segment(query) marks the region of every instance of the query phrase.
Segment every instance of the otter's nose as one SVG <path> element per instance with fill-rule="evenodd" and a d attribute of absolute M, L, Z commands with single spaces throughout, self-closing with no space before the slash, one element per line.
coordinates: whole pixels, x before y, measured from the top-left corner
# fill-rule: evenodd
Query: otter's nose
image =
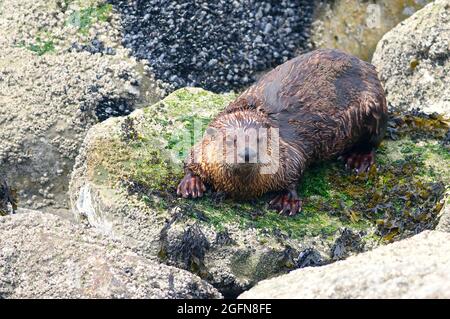
<path fill-rule="evenodd" d="M 256 151 L 251 148 L 247 147 L 246 147 L 238 152 L 238 156 L 247 163 L 254 162 L 256 163 L 256 158 L 257 154 Z"/>

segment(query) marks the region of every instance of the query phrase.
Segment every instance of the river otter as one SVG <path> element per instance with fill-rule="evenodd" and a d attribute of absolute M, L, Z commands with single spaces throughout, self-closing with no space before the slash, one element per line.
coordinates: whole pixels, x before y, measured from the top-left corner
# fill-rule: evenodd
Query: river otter
<path fill-rule="evenodd" d="M 384 136 L 387 123 L 387 109 L 385 95 L 374 66 L 355 57 L 337 50 L 321 49 L 300 56 L 286 62 L 268 73 L 243 93 L 211 122 L 202 140 L 194 146 L 185 162 L 185 176 L 178 186 L 177 193 L 183 197 L 201 198 L 206 190 L 205 184 L 236 198 L 253 198 L 271 191 L 282 191 L 268 204 L 282 214 L 296 215 L 302 207 L 296 191 L 296 185 L 310 163 L 340 156 L 344 158 L 347 167 L 359 173 L 367 170 L 374 162 L 374 151 Z M 268 149 L 261 157 L 261 146 Z M 270 167 L 277 168 L 270 172 Z"/>

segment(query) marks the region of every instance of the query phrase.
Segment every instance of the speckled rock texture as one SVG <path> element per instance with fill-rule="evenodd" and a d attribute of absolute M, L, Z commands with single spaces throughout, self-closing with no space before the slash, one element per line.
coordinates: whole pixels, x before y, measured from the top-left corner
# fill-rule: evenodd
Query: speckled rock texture
<path fill-rule="evenodd" d="M 39 213 L 28 213 L 0 218 L 0 299 L 7 298 L 162 298 L 220 298 L 221 296 L 213 287 L 188 272 L 141 257 L 123 248 L 112 241 L 51 214 Z"/>
<path fill-rule="evenodd" d="M 444 113 L 450 116 L 450 63 L 450 0 L 437 0 L 420 10 L 387 33 L 378 44 L 372 62 L 378 69 L 380 78 L 384 84 L 390 108 L 407 110 L 418 108 L 429 113 L 433 112 Z"/>
<path fill-rule="evenodd" d="M 437 231 L 426 231 L 416 236 L 402 241 L 378 248 L 372 251 L 337 262 L 331 265 L 315 268 L 306 268 L 292 272 L 287 275 L 260 282 L 257 286 L 242 294 L 239 298 L 245 299 L 280 298 L 400 298 L 450 298 L 450 234 Z"/>
<path fill-rule="evenodd" d="M 437 225 L 436 230 L 447 232 L 449 232 L 450 234 L 450 196 L 448 195 L 447 194 L 447 199 L 445 203 L 444 202 L 444 207 L 442 208 L 440 220 L 439 219 L 439 224 Z"/>
<path fill-rule="evenodd" d="M 64 1 L 25 0 L 21 1 L 0 1 L 0 173 L 7 177 L 11 185 L 19 191 L 20 205 L 34 209 L 57 210 L 68 207 L 67 202 L 68 178 L 80 145 L 88 129 L 94 124 L 111 116 L 128 114 L 137 107 L 140 101 L 157 101 L 162 94 L 156 82 L 143 75 L 146 66 L 129 57 L 128 51 L 120 45 L 120 25 L 112 9 L 102 1 Z"/>

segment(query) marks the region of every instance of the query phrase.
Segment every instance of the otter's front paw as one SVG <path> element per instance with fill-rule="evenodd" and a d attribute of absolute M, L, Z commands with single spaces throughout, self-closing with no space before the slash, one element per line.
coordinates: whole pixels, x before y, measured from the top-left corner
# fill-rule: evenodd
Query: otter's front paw
<path fill-rule="evenodd" d="M 206 190 L 206 188 L 204 184 L 199 177 L 188 172 L 179 184 L 177 188 L 177 194 L 183 197 L 184 198 L 192 197 L 193 198 L 202 197 L 204 193 Z"/>
<path fill-rule="evenodd" d="M 278 211 L 280 215 L 294 216 L 299 213 L 302 203 L 295 191 L 290 191 L 287 193 L 281 194 L 277 196 L 269 202 L 269 206 L 274 209 Z"/>
<path fill-rule="evenodd" d="M 370 170 L 370 169 L 375 163 L 375 153 L 374 150 L 366 152 L 355 152 L 344 155 L 342 157 L 344 160 L 346 169 L 350 169 L 354 171 L 358 174 L 364 173 Z"/>

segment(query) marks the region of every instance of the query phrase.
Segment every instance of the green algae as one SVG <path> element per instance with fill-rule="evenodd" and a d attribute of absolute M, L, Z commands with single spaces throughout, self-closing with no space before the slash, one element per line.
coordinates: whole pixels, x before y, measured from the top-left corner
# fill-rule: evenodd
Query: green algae
<path fill-rule="evenodd" d="M 209 198 L 198 200 L 177 200 L 183 202 L 191 202 L 189 210 L 197 212 L 192 217 L 200 216 L 218 229 L 223 229 L 226 224 L 234 223 L 243 228 L 255 228 L 271 234 L 279 232 L 291 238 L 300 238 L 304 236 L 321 236 L 326 238 L 334 235 L 339 229 L 347 228 L 358 231 L 377 226 L 377 235 L 388 241 L 393 239 L 393 232 L 400 237 L 409 235 L 413 232 L 432 228 L 437 220 L 439 204 L 444 192 L 442 185 L 448 184 L 450 176 L 449 159 L 439 146 L 432 141 L 422 142 L 421 146 L 414 145 L 416 154 L 405 154 L 401 157 L 389 157 L 391 153 L 397 156 L 406 145 L 410 145 L 411 140 L 404 141 L 386 141 L 377 155 L 380 165 L 377 172 L 374 167 L 369 173 L 358 176 L 351 172 L 345 170 L 341 162 L 333 161 L 320 164 L 310 168 L 306 173 L 298 187 L 298 191 L 303 201 L 302 213 L 294 217 L 281 216 L 268 208 L 266 203 L 271 199 L 266 195 L 259 201 L 239 203 L 226 199 L 217 203 Z M 438 174 L 434 173 L 438 168 L 442 171 Z M 418 193 L 425 196 L 412 196 Z M 414 212 L 414 217 L 410 212 Z"/>
<path fill-rule="evenodd" d="M 113 8 L 111 4 L 100 3 L 96 0 L 62 0 L 50 5 L 63 12 L 64 13 L 70 9 L 73 11 L 64 23 L 65 24 L 76 28 L 83 35 L 87 35 L 95 22 L 106 22 L 110 19 Z M 20 41 L 17 43 L 17 47 L 25 48 L 39 56 L 55 52 L 57 47 L 62 44 L 62 39 L 57 34 L 60 32 L 51 28 L 53 27 L 47 27 L 39 26 L 35 32 L 35 38 L 25 41 Z M 73 8 L 71 4 L 77 4 L 73 6 Z"/>
<path fill-rule="evenodd" d="M 54 40 L 50 38 L 50 39 L 45 40 L 43 39 L 39 36 L 38 35 L 33 43 L 27 44 L 23 41 L 19 43 L 18 47 L 22 47 L 27 49 L 33 52 L 39 56 L 41 56 L 45 54 L 55 52 L 55 45 Z"/>
<path fill-rule="evenodd" d="M 105 22 L 109 19 L 113 8 L 111 4 L 99 4 L 101 5 L 86 7 L 74 12 L 71 14 L 66 22 L 69 26 L 70 25 L 77 27 L 78 31 L 83 34 L 87 34 L 94 23 L 98 21 Z M 71 3 L 66 0 L 65 7 L 66 7 Z"/>
<path fill-rule="evenodd" d="M 119 134 L 97 141 L 93 147 L 95 151 L 89 153 L 88 163 L 91 169 L 89 173 L 95 181 L 100 184 L 107 180 L 112 184 L 118 180 L 130 181 L 140 189 L 147 189 L 161 194 L 162 192 L 173 193 L 182 174 L 182 162 L 194 139 L 189 139 L 186 145 L 184 136 L 195 136 L 197 141 L 201 136 L 201 131 L 193 135 L 194 126 L 206 128 L 207 123 L 230 102 L 235 98 L 234 94 L 217 95 L 201 89 L 181 89 L 168 96 L 165 100 L 143 110 L 145 122 L 137 123 L 131 117 L 122 123 Z"/>
<path fill-rule="evenodd" d="M 308 169 L 298 187 L 303 203 L 302 212 L 294 217 L 281 216 L 268 208 L 267 202 L 271 199 L 269 194 L 252 201 L 238 202 L 210 192 L 202 199 L 181 199 L 176 196 L 176 186 L 183 176 L 182 163 L 173 161 L 173 157 L 181 159 L 183 154 L 177 146 L 187 133 L 192 143 L 202 136 L 194 131 L 200 121 L 203 131 L 208 122 L 234 98 L 233 94 L 219 95 L 198 89 L 182 89 L 175 92 L 162 101 L 142 111 L 143 119 L 130 120 L 123 122 L 120 134 L 98 142 L 88 160 L 92 163 L 94 179 L 100 183 L 121 181 L 131 194 L 137 194 L 141 201 L 162 214 L 172 207 L 178 207 L 192 220 L 210 225 L 220 232 L 236 226 L 245 229 L 255 228 L 261 233 L 260 240 L 264 240 L 264 236 L 298 238 L 306 236 L 317 236 L 332 240 L 342 228 L 358 232 L 366 232 L 363 242 L 369 238 L 390 241 L 427 229 L 433 228 L 436 222 L 445 185 L 450 181 L 450 156 L 447 149 L 442 146 L 439 139 L 448 127 L 444 119 L 407 116 L 390 124 L 390 139 L 385 140 L 376 153 L 378 169 L 374 167 L 366 174 L 357 175 L 344 169 L 344 165 L 339 160 L 320 163 Z"/>
<path fill-rule="evenodd" d="M 157 191 L 174 191 L 182 174 L 182 161 L 186 157 L 191 145 L 199 140 L 209 121 L 236 97 L 232 94 L 217 95 L 204 90 L 179 90 L 166 98 L 163 102 L 145 110 L 145 116 L 148 122 L 138 140 L 130 143 L 130 147 L 134 150 L 130 163 L 131 179 L 141 185 Z"/>

